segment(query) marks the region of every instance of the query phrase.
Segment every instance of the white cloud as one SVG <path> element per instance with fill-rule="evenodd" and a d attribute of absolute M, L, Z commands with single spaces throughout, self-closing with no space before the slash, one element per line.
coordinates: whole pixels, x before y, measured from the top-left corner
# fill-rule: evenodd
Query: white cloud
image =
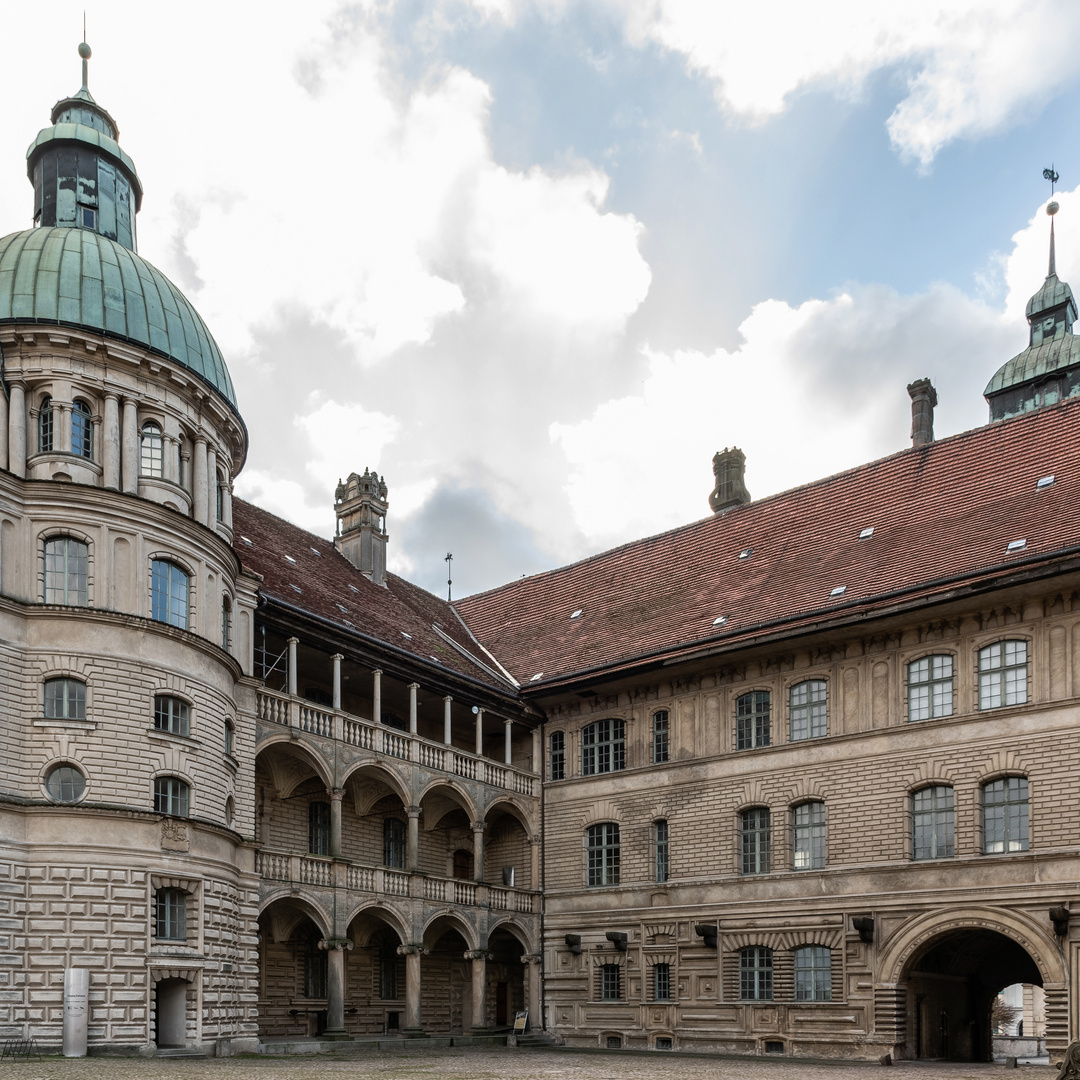
<path fill-rule="evenodd" d="M 306 413 L 296 416 L 294 422 L 310 439 L 311 455 L 304 464 L 312 476 L 329 485 L 352 469 L 342 472 L 342 462 L 356 462 L 357 466 L 378 471 L 385 447 L 395 439 L 401 426 L 397 419 L 377 411 L 368 410 L 356 403 L 345 404 L 327 400 Z"/>

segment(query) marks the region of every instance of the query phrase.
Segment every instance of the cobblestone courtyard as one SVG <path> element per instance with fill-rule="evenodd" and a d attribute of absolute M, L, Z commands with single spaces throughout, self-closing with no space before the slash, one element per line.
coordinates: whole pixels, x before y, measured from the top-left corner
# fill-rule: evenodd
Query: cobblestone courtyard
<path fill-rule="evenodd" d="M 0 1063 L 0 1080 L 212 1080 L 435 1080 L 555 1080 L 566 1076 L 581 1080 L 857 1080 L 866 1076 L 884 1080 L 984 1080 L 1009 1077 L 1053 1080 L 1058 1071 L 1045 1066 L 1022 1066 L 1013 1072 L 1000 1065 L 902 1062 L 887 1071 L 873 1064 L 814 1064 L 775 1060 L 742 1060 L 683 1056 L 579 1053 L 569 1051 L 453 1048 L 370 1052 L 363 1055 L 277 1058 L 253 1057 L 178 1060 L 97 1058 Z"/>

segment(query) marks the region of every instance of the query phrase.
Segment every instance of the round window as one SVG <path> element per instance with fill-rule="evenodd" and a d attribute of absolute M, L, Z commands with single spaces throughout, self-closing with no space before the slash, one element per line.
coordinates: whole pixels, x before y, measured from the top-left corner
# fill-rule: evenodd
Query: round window
<path fill-rule="evenodd" d="M 45 784 L 48 795 L 55 801 L 61 803 L 75 803 L 81 799 L 86 789 L 85 777 L 76 767 L 69 765 L 59 765 L 50 770 L 46 777 Z"/>

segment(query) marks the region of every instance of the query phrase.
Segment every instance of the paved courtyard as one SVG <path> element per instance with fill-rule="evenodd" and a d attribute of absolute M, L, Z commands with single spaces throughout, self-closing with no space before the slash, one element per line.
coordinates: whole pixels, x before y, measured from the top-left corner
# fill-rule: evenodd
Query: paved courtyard
<path fill-rule="evenodd" d="M 868 1064 L 813 1064 L 776 1060 L 736 1060 L 659 1054 L 603 1054 L 541 1049 L 455 1048 L 434 1050 L 374 1051 L 362 1055 L 306 1057 L 246 1057 L 186 1060 L 97 1058 L 0 1063 L 0 1080 L 192 1080 L 440 1080 L 555 1080 L 566 1076 L 581 1080 L 858 1080 L 870 1076 L 878 1080 L 1013 1080 L 1053 1080 L 1058 1071 L 1045 1066 L 1021 1066 L 1016 1071 L 989 1064 L 970 1065 L 905 1062 L 888 1069 Z"/>

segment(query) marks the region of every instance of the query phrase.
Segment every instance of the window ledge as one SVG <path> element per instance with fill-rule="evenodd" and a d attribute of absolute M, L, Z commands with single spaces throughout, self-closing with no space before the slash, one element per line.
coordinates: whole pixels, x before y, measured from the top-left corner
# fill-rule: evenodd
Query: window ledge
<path fill-rule="evenodd" d="M 149 737 L 162 740 L 168 742 L 173 742 L 185 745 L 202 746 L 201 741 L 191 736 L 180 735 L 166 731 L 151 727 L 146 732 Z"/>
<path fill-rule="evenodd" d="M 46 728 L 65 728 L 75 730 L 92 731 L 98 727 L 97 722 L 86 720 L 55 718 L 39 718 L 32 721 L 33 727 Z"/>
<path fill-rule="evenodd" d="M 239 761 L 231 753 L 224 753 L 224 762 L 234 771 L 238 771 L 240 767 Z"/>

